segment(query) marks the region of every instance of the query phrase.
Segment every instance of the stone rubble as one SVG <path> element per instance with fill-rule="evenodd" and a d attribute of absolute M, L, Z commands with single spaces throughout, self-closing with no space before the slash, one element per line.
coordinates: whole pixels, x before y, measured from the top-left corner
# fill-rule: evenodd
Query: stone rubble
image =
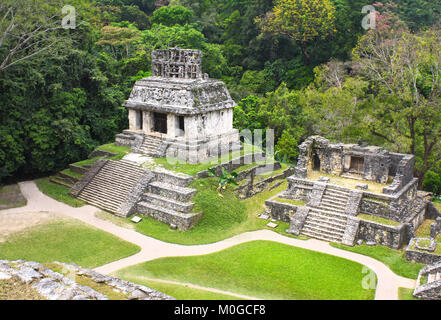
<path fill-rule="evenodd" d="M 90 278 L 93 281 L 100 284 L 104 284 L 112 288 L 116 292 L 120 292 L 126 295 L 129 300 L 174 300 L 174 298 L 157 291 L 150 288 L 117 278 L 101 274 L 93 270 L 80 267 L 74 264 L 66 264 L 58 262 L 54 262 L 68 272 L 70 277 L 67 277 L 60 273 L 55 272 L 41 264 L 36 262 L 27 262 L 20 260 L 12 261 L 0 260 L 0 280 L 8 280 L 13 278 L 31 285 L 40 295 L 49 300 L 109 300 L 107 296 L 96 291 L 89 287 L 81 285 L 72 280 L 76 276 L 81 276 Z"/>

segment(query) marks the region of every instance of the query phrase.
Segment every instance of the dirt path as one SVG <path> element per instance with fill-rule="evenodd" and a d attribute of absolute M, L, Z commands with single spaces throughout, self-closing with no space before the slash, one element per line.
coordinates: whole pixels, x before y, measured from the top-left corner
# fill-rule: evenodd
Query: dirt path
<path fill-rule="evenodd" d="M 89 205 L 79 208 L 74 208 L 53 199 L 41 193 L 34 181 L 20 183 L 20 187 L 24 196 L 28 199 L 28 203 L 25 207 L 0 211 L 0 215 L 9 213 L 32 212 L 60 212 L 70 217 L 75 218 L 95 227 L 141 247 L 141 251 L 134 255 L 108 264 L 95 269 L 99 272 L 109 274 L 126 267 L 164 257 L 205 255 L 229 248 L 236 245 L 251 241 L 262 240 L 271 241 L 332 255 L 354 261 L 366 266 L 377 274 L 378 282 L 375 299 L 380 300 L 398 300 L 398 287 L 414 288 L 415 280 L 400 277 L 391 271 L 386 265 L 379 261 L 369 257 L 332 247 L 327 242 L 311 239 L 306 241 L 290 238 L 268 230 L 263 230 L 251 232 L 247 232 L 213 244 L 187 246 L 168 243 L 143 235 L 133 230 L 128 230 L 96 217 L 95 213 L 98 209 Z"/>

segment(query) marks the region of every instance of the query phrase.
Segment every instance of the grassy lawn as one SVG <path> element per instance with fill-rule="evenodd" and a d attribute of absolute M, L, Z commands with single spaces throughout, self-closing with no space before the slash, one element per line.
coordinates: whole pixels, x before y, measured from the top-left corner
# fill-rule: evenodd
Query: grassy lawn
<path fill-rule="evenodd" d="M 144 285 L 148 287 L 164 293 L 173 297 L 179 300 L 241 300 L 236 297 L 228 295 L 216 293 L 204 290 L 192 288 L 184 285 L 165 283 L 158 281 L 148 280 L 144 280 L 137 278 L 137 283 Z"/>
<path fill-rule="evenodd" d="M 171 158 L 154 158 L 155 163 L 159 165 L 168 170 L 175 172 L 181 172 L 190 175 L 195 176 L 197 173 L 218 165 L 222 163 L 226 163 L 243 155 L 261 152 L 261 149 L 248 144 L 244 144 L 242 150 L 235 151 L 225 155 L 223 155 L 218 158 L 209 159 L 199 164 L 191 164 L 182 162 L 177 159 Z M 255 163 L 249 165 L 249 169 L 250 168 L 256 165 Z"/>
<path fill-rule="evenodd" d="M 409 261 L 405 260 L 405 254 L 404 249 L 399 250 L 395 250 L 384 246 L 370 246 L 364 245 L 352 247 L 345 246 L 339 244 L 331 243 L 330 245 L 335 247 L 341 249 L 357 253 L 371 257 L 382 262 L 388 266 L 397 275 L 413 279 L 417 279 L 419 271 L 425 265 L 418 263 L 413 263 Z"/>
<path fill-rule="evenodd" d="M 40 191 L 52 198 L 56 200 L 64 203 L 73 207 L 80 207 L 85 205 L 86 203 L 69 195 L 69 188 L 55 184 L 49 181 L 49 178 L 43 178 L 35 181 Z"/>
<path fill-rule="evenodd" d="M 117 275 L 128 280 L 136 282 L 143 277 L 180 281 L 266 299 L 286 299 L 295 300 L 326 299 L 331 300 L 350 299 L 369 300 L 375 297 L 375 289 L 362 289 L 362 279 L 367 275 L 362 272 L 363 266 L 357 263 L 337 257 L 268 241 L 255 241 L 243 244 L 209 255 L 189 257 L 164 258 L 130 267 L 119 271 Z"/>
<path fill-rule="evenodd" d="M 399 296 L 399 300 L 420 300 L 418 299 L 413 297 L 413 292 L 414 290 L 412 289 L 400 287 L 399 290 L 398 294 Z"/>
<path fill-rule="evenodd" d="M 62 219 L 43 224 L 9 236 L 5 242 L 0 242 L 0 259 L 13 260 L 21 259 L 46 263 L 56 261 L 68 263 L 75 263 L 83 267 L 89 268 L 93 268 L 121 259 L 139 252 L 140 248 L 134 245 L 124 241 L 110 234 L 88 226 L 75 220 L 67 219 Z"/>
<path fill-rule="evenodd" d="M 22 194 L 18 185 L 19 184 L 11 184 L 13 185 L 1 186 L 0 189 L 0 210 L 21 207 L 26 205 L 27 201 Z"/>
<path fill-rule="evenodd" d="M 97 147 L 97 150 L 99 150 L 111 152 L 118 155 L 111 157 L 109 159 L 117 161 L 120 160 L 126 155 L 131 152 L 131 148 L 128 146 L 116 146 L 115 143 L 112 143 L 108 144 Z"/>
<path fill-rule="evenodd" d="M 380 217 L 375 216 L 366 214 L 360 214 L 356 217 L 359 218 L 363 220 L 371 221 L 385 225 L 394 226 L 398 226 L 402 223 L 391 220 Z"/>
<path fill-rule="evenodd" d="M 230 186 L 223 193 L 223 198 L 219 197 L 216 191 L 216 180 L 212 178 L 196 180 L 191 186 L 199 191 L 192 200 L 195 204 L 194 212 L 198 212 L 202 211 L 204 215 L 194 228 L 188 231 L 171 230 L 169 225 L 160 222 L 148 217 L 144 217 L 142 221 L 136 225 L 136 231 L 154 238 L 167 242 L 188 245 L 205 244 L 217 242 L 245 232 L 270 228 L 265 227 L 268 221 L 259 219 L 257 215 L 264 212 L 265 208 L 265 200 L 285 190 L 287 186 L 286 182 L 271 191 L 266 191 L 256 195 L 250 199 L 242 200 L 238 199 Z M 281 234 L 299 239 L 308 239 L 303 236 L 296 237 L 285 232 L 289 227 L 289 223 L 277 222 L 278 228 L 272 230 Z M 104 214 L 99 217 L 117 224 L 116 219 L 126 223 L 129 219 L 114 217 L 108 219 Z"/>

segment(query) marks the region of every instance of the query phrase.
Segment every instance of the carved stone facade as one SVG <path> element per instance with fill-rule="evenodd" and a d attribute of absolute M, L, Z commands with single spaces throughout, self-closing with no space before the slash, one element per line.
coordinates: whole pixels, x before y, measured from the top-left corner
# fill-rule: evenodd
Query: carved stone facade
<path fill-rule="evenodd" d="M 152 76 L 141 80 L 136 83 L 129 98 L 124 104 L 129 113 L 129 129 L 116 137 L 116 144 L 133 146 L 136 140 L 134 136 L 153 136 L 161 141 L 162 147 L 162 156 L 168 156 L 181 159 L 191 163 L 198 163 L 222 153 L 240 148 L 239 135 L 238 130 L 233 129 L 233 109 L 236 105 L 232 99 L 225 84 L 217 80 L 209 79 L 207 75 L 202 75 L 202 53 L 198 50 L 187 50 L 176 48 L 164 50 L 155 50 L 152 54 Z M 142 143 L 148 151 L 159 148 L 150 146 L 146 138 Z"/>

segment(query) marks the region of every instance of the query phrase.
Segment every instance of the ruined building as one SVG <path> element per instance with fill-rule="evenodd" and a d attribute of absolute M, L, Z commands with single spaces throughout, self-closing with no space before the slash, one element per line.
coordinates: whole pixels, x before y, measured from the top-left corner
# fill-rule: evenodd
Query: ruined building
<path fill-rule="evenodd" d="M 167 156 L 184 160 L 190 163 L 198 163 L 224 152 L 240 149 L 239 135 L 238 130 L 233 129 L 233 109 L 235 105 L 224 83 L 217 80 L 209 79 L 208 75 L 202 73 L 202 53 L 198 50 L 187 50 L 175 48 L 164 50 L 155 50 L 152 55 L 152 76 L 138 81 L 135 85 L 129 99 L 124 104 L 129 113 L 129 128 L 115 138 L 118 145 L 130 145 L 133 151 L 143 153 L 150 156 L 163 157 Z"/>
<path fill-rule="evenodd" d="M 374 244 L 380 244 L 395 248 L 399 248 L 411 238 L 414 232 L 428 216 L 433 206 L 417 192 L 418 179 L 413 176 L 415 160 L 414 156 L 389 152 L 381 148 L 372 146 L 367 147 L 351 144 L 334 144 L 320 136 L 312 136 L 299 146 L 300 154 L 294 175 L 288 178 L 288 189 L 266 202 L 268 212 L 274 219 L 292 223 L 289 232 L 296 234 L 302 234 L 323 240 L 352 245 L 358 242 L 365 241 Z M 297 205 L 278 201 L 277 197 L 296 201 Z M 304 205 L 297 204 L 302 201 Z"/>

